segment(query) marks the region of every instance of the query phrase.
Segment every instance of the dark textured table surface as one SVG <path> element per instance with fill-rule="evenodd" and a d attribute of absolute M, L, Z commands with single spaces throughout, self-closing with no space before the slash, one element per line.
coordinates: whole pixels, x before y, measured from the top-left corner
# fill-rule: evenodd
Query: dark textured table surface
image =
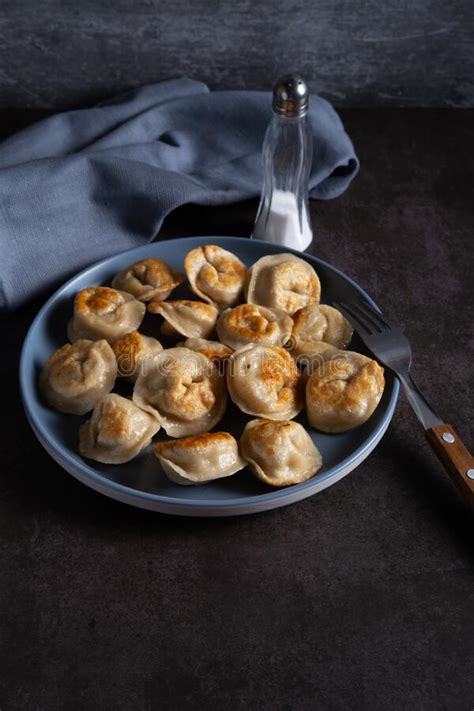
<path fill-rule="evenodd" d="M 0 482 L 0 710 L 93 710 L 218 709 L 471 711 L 474 704 L 474 584 L 472 521 L 424 439 L 423 431 L 402 398 L 389 431 L 371 457 L 339 484 L 304 502 L 272 512 L 242 518 L 205 520 L 174 518 L 130 508 L 94 493 L 61 470 L 38 445 L 23 415 L 16 384 L 19 352 L 26 331 L 41 301 L 1 319 L 3 419 Z M 439 413 L 456 428 L 472 450 L 474 333 L 473 290 L 473 112 L 462 111 L 408 110 L 347 110 L 342 115 L 362 161 L 362 170 L 349 191 L 338 200 L 311 205 L 315 239 L 312 253 L 329 260 L 359 282 L 408 333 L 415 353 L 415 376 Z M 220 209 L 183 208 L 167 219 L 163 235 L 248 234 L 257 204 L 252 202 Z M 0 130 L 4 135 L 31 119 L 27 115 L 4 114 Z"/>

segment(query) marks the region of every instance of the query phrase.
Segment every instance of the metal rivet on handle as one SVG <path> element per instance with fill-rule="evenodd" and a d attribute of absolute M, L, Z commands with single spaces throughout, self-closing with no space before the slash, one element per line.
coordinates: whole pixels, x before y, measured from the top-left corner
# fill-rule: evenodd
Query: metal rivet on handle
<path fill-rule="evenodd" d="M 468 469 L 466 472 L 467 477 L 473 480 L 474 480 L 474 469 Z"/>
<path fill-rule="evenodd" d="M 455 441 L 455 437 L 450 433 L 448 432 L 444 432 L 442 435 L 442 439 L 447 443 L 452 443 Z"/>

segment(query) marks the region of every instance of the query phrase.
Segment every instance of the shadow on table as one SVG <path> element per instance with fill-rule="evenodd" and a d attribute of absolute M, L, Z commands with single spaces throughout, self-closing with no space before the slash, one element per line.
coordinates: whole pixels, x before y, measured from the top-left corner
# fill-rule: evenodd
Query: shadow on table
<path fill-rule="evenodd" d="M 472 536 L 472 515 L 458 492 L 427 443 L 423 441 L 423 434 L 420 427 L 420 446 L 415 449 L 412 443 L 407 443 L 402 433 L 390 428 L 383 440 L 382 446 L 387 460 L 392 458 L 394 465 L 393 474 L 401 483 L 413 500 L 419 502 L 419 507 L 429 518 L 436 518 L 440 525 L 444 528 L 447 535 L 469 549 Z"/>
<path fill-rule="evenodd" d="M 11 406 L 11 416 L 7 428 L 7 464 L 2 473 L 2 497 L 12 507 L 34 517 L 46 517 L 60 525 L 87 527 L 91 526 L 96 530 L 115 526 L 120 527 L 121 536 L 130 532 L 151 533 L 156 531 L 167 532 L 177 535 L 222 526 L 234 526 L 237 518 L 219 519 L 202 519 L 171 516 L 134 508 L 107 498 L 89 489 L 62 470 L 40 446 L 30 428 L 23 412 L 16 383 L 10 382 L 7 389 L 7 400 Z M 394 496 L 408 495 L 412 504 L 416 500 L 424 516 L 434 519 L 444 530 L 444 535 L 463 547 L 469 545 L 470 514 L 428 447 L 415 450 L 396 429 L 390 429 L 380 446 L 383 450 L 385 461 L 393 461 L 393 476 L 398 482 L 398 492 L 394 481 Z M 322 505 L 321 497 L 332 496 L 338 498 L 342 506 L 351 506 L 350 498 L 344 495 L 345 482 L 340 482 L 335 489 L 320 493 L 316 499 Z M 288 515 L 283 509 L 257 515 L 257 518 Z M 290 508 L 297 519 L 297 507 L 312 505 L 313 499 Z M 404 491 L 400 492 L 400 481 Z"/>

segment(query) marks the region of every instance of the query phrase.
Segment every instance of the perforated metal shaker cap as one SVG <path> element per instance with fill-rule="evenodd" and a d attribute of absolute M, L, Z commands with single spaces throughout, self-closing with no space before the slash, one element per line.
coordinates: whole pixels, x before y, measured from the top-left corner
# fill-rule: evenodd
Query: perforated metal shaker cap
<path fill-rule="evenodd" d="M 279 115 L 290 118 L 295 117 L 302 117 L 307 113 L 309 96 L 308 88 L 304 80 L 298 74 L 289 74 L 280 78 L 275 84 L 273 88 L 273 100 L 272 105 L 273 111 Z"/>

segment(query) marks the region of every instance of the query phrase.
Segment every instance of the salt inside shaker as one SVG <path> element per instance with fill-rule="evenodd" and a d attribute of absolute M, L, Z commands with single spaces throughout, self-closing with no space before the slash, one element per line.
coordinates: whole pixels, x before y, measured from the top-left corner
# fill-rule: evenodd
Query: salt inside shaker
<path fill-rule="evenodd" d="M 308 216 L 308 182 L 312 159 L 312 138 L 307 119 L 308 101 L 308 87 L 298 75 L 287 75 L 278 80 L 273 89 L 273 115 L 266 132 L 263 147 L 263 165 L 264 177 L 263 188 L 252 237 L 299 250 L 304 250 L 310 245 L 313 236 Z"/>

